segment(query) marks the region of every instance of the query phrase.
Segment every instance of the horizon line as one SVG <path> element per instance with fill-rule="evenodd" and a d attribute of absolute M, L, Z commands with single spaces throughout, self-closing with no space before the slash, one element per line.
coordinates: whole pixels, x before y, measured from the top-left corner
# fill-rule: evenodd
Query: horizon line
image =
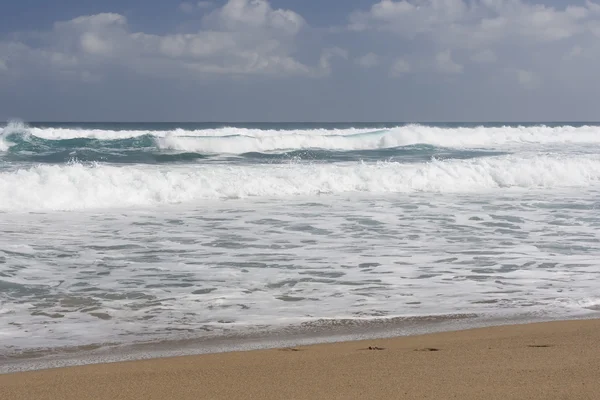
<path fill-rule="evenodd" d="M 467 123 L 471 124 L 478 123 L 503 123 L 507 124 L 516 123 L 544 123 L 548 124 L 565 123 L 600 123 L 600 120 L 447 120 L 449 121 L 440 120 L 390 121 L 379 120 L 357 121 L 178 121 L 174 120 L 156 121 L 113 120 L 47 120 L 27 121 L 20 119 L 7 119 L 6 123 L 17 122 L 28 124 L 57 123 L 71 123 L 94 124 L 112 123 L 131 124 L 224 124 L 371 124 L 445 124 Z"/>

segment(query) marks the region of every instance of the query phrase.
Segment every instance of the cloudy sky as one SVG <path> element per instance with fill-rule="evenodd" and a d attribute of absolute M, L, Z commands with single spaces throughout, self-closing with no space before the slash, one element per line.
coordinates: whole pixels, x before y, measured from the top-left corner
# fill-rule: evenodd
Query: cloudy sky
<path fill-rule="evenodd" d="M 582 0 L 213 0 L 180 2 L 163 0 L 7 0 L 0 7 L 0 120 L 16 118 L 32 121 L 388 121 L 600 121 L 600 1 Z"/>

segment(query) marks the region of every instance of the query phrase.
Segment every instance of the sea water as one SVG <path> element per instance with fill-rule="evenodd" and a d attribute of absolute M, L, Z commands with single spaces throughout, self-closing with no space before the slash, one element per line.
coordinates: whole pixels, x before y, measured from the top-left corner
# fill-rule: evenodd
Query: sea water
<path fill-rule="evenodd" d="M 421 321 L 475 317 L 509 321 L 524 317 L 534 320 L 585 317 L 600 311 L 600 125 L 590 124 L 131 124 L 9 123 L 0 128 L 0 359 L 6 360 L 78 349 L 224 337 L 260 332 L 326 331 L 343 325 L 350 336 L 354 328 L 408 322 L 416 329 Z"/>

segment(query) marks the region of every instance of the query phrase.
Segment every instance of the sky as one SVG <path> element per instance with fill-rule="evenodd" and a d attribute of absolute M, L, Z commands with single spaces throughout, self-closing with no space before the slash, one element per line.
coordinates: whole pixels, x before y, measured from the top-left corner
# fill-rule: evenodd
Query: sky
<path fill-rule="evenodd" d="M 395 121 L 412 122 L 453 121 L 600 121 L 600 1 L 586 0 L 192 0 L 184 2 L 161 0 L 6 0 L 0 6 L 0 122 L 16 119 L 27 121 L 248 121 Z"/>

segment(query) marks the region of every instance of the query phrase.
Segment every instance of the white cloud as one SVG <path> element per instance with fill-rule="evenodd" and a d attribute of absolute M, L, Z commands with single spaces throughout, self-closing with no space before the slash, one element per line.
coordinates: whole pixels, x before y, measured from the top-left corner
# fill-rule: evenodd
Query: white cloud
<path fill-rule="evenodd" d="M 112 46 L 111 42 L 104 40 L 100 37 L 94 33 L 90 32 L 85 32 L 81 37 L 81 46 L 84 51 L 90 54 L 103 55 L 109 55 L 112 51 Z"/>
<path fill-rule="evenodd" d="M 55 22 L 53 32 L 44 34 L 47 40 L 51 41 L 49 48 L 44 48 L 38 49 L 48 51 L 53 50 L 64 53 L 65 55 L 73 55 L 80 53 L 96 56 L 108 56 L 113 55 L 126 44 L 122 40 L 127 34 L 127 19 L 122 15 L 111 13 L 104 13 L 88 16 L 81 16 L 69 21 Z"/>
<path fill-rule="evenodd" d="M 410 64 L 405 60 L 401 58 L 398 58 L 393 64 L 390 70 L 390 76 L 396 78 L 400 77 L 405 74 L 410 72 L 411 70 Z"/>
<path fill-rule="evenodd" d="M 467 32 L 482 36 L 470 38 L 474 42 L 489 42 L 505 36 L 513 35 L 535 40 L 557 40 L 568 37 L 589 29 L 588 22 L 598 19 L 600 6 L 588 0 L 585 6 L 566 5 L 562 10 L 540 4 L 533 4 L 520 0 L 477 0 L 473 1 L 459 0 L 382 0 L 372 6 L 369 11 L 360 11 L 350 14 L 349 28 L 353 30 L 363 30 L 372 29 L 389 31 L 410 36 L 421 33 L 438 33 L 443 31 L 457 38 L 466 39 L 463 35 Z"/>
<path fill-rule="evenodd" d="M 131 31 L 127 19 L 122 15 L 111 13 L 83 16 L 67 21 L 56 23 L 51 31 L 40 34 L 44 37 L 43 46 L 34 46 L 19 42 L 0 42 L 0 54 L 7 54 L 18 60 L 26 67 L 34 64 L 47 69 L 51 67 L 70 76 L 82 76 L 81 71 L 87 71 L 95 77 L 105 64 L 128 68 L 138 73 L 165 76 L 178 76 L 203 77 L 207 75 L 268 75 L 275 76 L 298 75 L 311 77 L 324 76 L 331 72 L 331 59 L 336 56 L 348 57 L 342 50 L 324 50 L 317 66 L 310 67 L 295 59 L 292 54 L 296 37 L 306 25 L 302 16 L 290 10 L 273 9 L 267 0 L 229 0 L 224 6 L 213 11 L 204 18 L 202 31 L 161 35 Z M 199 2 L 194 7 L 208 7 L 208 2 Z"/>
<path fill-rule="evenodd" d="M 304 19 L 298 14 L 290 10 L 276 9 L 272 9 L 268 1 L 264 0 L 230 0 L 221 8 L 216 10 L 207 17 L 205 21 L 215 23 L 219 28 L 231 31 L 235 31 L 253 29 L 271 29 L 283 34 L 296 35 L 305 24 Z"/>
<path fill-rule="evenodd" d="M 127 21 L 125 17 L 119 14 L 113 13 L 102 13 L 94 15 L 86 16 L 81 16 L 65 22 L 58 22 L 54 25 L 58 27 L 71 26 L 79 26 L 85 29 L 95 28 L 110 25 L 122 26 L 126 25 Z"/>
<path fill-rule="evenodd" d="M 360 57 L 355 60 L 355 63 L 361 67 L 366 69 L 375 67 L 379 65 L 380 64 L 380 60 L 379 56 L 373 53 L 368 53 Z"/>
<path fill-rule="evenodd" d="M 378 29 L 391 31 L 411 37 L 417 34 L 431 31 L 436 26 L 449 24 L 460 19 L 466 11 L 467 5 L 461 0 L 441 0 L 403 1 L 382 0 L 372 6 L 368 12 L 356 12 L 351 14 L 349 28 L 358 31 L 370 29 Z"/>
<path fill-rule="evenodd" d="M 434 71 L 457 78 L 464 73 L 469 64 L 485 64 L 487 68 L 477 68 L 469 79 L 490 85 L 498 85 L 496 90 L 512 87 L 511 83 L 518 82 L 521 87 L 530 89 L 541 85 L 545 81 L 569 83 L 569 75 L 590 75 L 600 62 L 598 43 L 600 36 L 600 0 L 581 0 L 577 2 L 555 2 L 553 6 L 543 0 L 375 0 L 368 7 L 349 13 L 346 29 L 351 35 L 376 40 L 378 52 L 389 52 L 396 55 L 410 54 L 410 63 L 424 68 L 413 68 L 412 73 L 431 79 L 440 79 L 429 75 Z M 404 73 L 394 73 L 393 66 L 389 76 L 398 76 Z"/>
<path fill-rule="evenodd" d="M 443 73 L 450 74 L 458 74 L 463 72 L 463 66 L 453 61 L 452 56 L 450 50 L 446 50 L 441 52 L 436 55 L 436 65 L 439 71 Z"/>
<path fill-rule="evenodd" d="M 565 5 L 557 8 L 541 4 L 535 4 L 522 0 L 381 0 L 372 6 L 369 10 L 353 12 L 349 17 L 348 28 L 353 31 L 376 31 L 389 32 L 407 40 L 424 38 L 444 48 L 456 49 L 461 48 L 478 52 L 496 45 L 509 42 L 518 47 L 536 46 L 542 43 L 556 42 L 587 34 L 600 34 L 600 7 L 597 3 L 587 0 L 583 6 Z"/>

